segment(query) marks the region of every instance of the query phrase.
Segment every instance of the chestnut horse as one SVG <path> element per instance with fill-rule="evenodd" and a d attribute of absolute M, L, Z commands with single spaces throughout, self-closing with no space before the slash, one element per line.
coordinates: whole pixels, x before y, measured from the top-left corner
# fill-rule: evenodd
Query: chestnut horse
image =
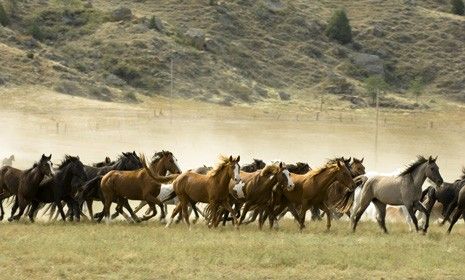
<path fill-rule="evenodd" d="M 263 169 L 252 173 L 241 172 L 241 178 L 244 184 L 230 184 L 230 192 L 234 198 L 239 202 L 245 202 L 243 211 L 239 221 L 239 225 L 242 223 L 248 211 L 252 209 L 254 210 L 254 216 L 260 214 L 259 227 L 261 230 L 265 220 L 263 213 L 266 212 L 270 215 L 270 228 L 273 227 L 273 223 L 275 219 L 274 215 L 274 210 L 275 204 L 272 198 L 273 189 L 277 187 L 285 188 L 289 191 L 293 191 L 294 185 L 290 177 L 290 174 L 285 165 L 281 162 L 278 164 L 266 165 Z"/>
<path fill-rule="evenodd" d="M 113 201 L 130 200 L 145 200 L 153 211 L 151 216 L 144 217 L 144 221 L 156 215 L 155 203 L 156 204 L 160 203 L 157 198 L 160 192 L 161 184 L 171 183 L 178 175 L 160 176 L 156 175 L 154 169 L 157 164 L 156 160 L 152 162 L 150 167 L 148 167 L 144 155 L 141 155 L 140 158 L 143 168 L 138 170 L 128 171 L 123 171 L 113 170 L 104 175 L 100 185 L 104 203 L 104 207 L 103 214 L 109 222 L 110 207 Z"/>
<path fill-rule="evenodd" d="M 345 193 L 340 193 L 333 191 L 336 182 L 338 182 L 348 189 L 355 189 L 355 185 L 350 172 L 343 161 L 337 160 L 336 163 L 326 163 L 323 167 L 309 171 L 305 174 L 295 174 L 291 173 L 291 177 L 296 187 L 291 191 L 283 190 L 284 199 L 288 201 L 289 208 L 294 215 L 298 220 L 301 231 L 305 226 L 305 218 L 307 210 L 313 206 L 323 210 L 326 214 L 327 218 L 327 229 L 329 230 L 331 226 L 331 209 L 336 208 L 347 208 L 350 201 L 346 199 Z M 300 210 L 298 214 L 294 206 L 298 206 Z"/>
<path fill-rule="evenodd" d="M 229 200 L 229 186 L 231 179 L 234 179 L 237 185 L 241 180 L 240 176 L 239 155 L 237 158 L 220 156 L 220 162 L 210 171 L 205 175 L 194 172 L 190 170 L 180 175 L 173 183 L 174 190 L 180 201 L 172 213 L 170 221 L 167 225 L 168 228 L 176 215 L 181 212 L 190 230 L 190 225 L 188 211 L 188 204 L 192 205 L 198 202 L 205 203 L 209 203 L 205 211 L 205 216 L 209 226 L 217 227 L 219 223 L 219 216 L 221 215 L 220 206 L 231 213 L 235 224 L 237 227 L 237 221 L 236 212 L 231 206 Z"/>

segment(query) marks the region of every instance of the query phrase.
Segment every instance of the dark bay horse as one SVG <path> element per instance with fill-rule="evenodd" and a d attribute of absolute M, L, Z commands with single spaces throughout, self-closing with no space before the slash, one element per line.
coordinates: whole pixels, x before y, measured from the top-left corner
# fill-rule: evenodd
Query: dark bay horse
<path fill-rule="evenodd" d="M 181 212 L 190 230 L 190 225 L 188 213 L 188 206 L 200 202 L 209 204 L 205 210 L 206 217 L 209 227 L 217 227 L 219 223 L 219 217 L 223 212 L 219 210 L 226 210 L 232 213 L 234 224 L 237 226 L 237 219 L 235 210 L 231 206 L 229 199 L 229 184 L 233 178 L 237 184 L 241 181 L 240 175 L 239 156 L 237 158 L 220 156 L 220 161 L 214 168 L 205 175 L 194 172 L 190 170 L 183 173 L 173 182 L 173 187 L 175 192 L 179 199 L 179 203 L 174 210 L 167 227 L 170 225 L 176 215 Z"/>
<path fill-rule="evenodd" d="M 456 210 L 454 216 L 452 217 L 450 225 L 447 231 L 448 233 L 449 235 L 451 231 L 455 224 L 462 215 L 463 218 L 465 222 L 465 187 L 462 187 L 458 194 L 456 205 Z"/>
<path fill-rule="evenodd" d="M 31 204 L 34 200 L 38 190 L 40 184 L 45 176 L 52 176 L 53 172 L 51 160 L 52 155 L 48 156 L 48 157 L 43 154 L 38 162 L 33 165 L 33 167 L 21 173 L 19 181 L 18 190 L 15 202 L 15 204 L 19 206 L 19 213 L 16 215 L 9 218 L 9 221 L 19 220 L 23 214 L 27 206 Z M 30 220 L 33 222 L 33 219 Z"/>
<path fill-rule="evenodd" d="M 144 217 L 147 219 L 157 214 L 156 213 L 155 205 L 160 203 L 157 198 L 160 191 L 161 184 L 171 183 L 179 174 L 174 174 L 166 176 L 159 176 L 155 174 L 154 169 L 158 162 L 152 162 L 149 168 L 146 163 L 145 158 L 142 154 L 140 158 L 143 166 L 142 169 L 127 171 L 113 170 L 104 175 L 101 181 L 101 191 L 103 196 L 104 206 L 104 214 L 107 219 L 107 223 L 109 221 L 110 207 L 114 201 L 127 200 L 145 200 L 152 209 L 153 213 L 152 216 Z"/>
<path fill-rule="evenodd" d="M 308 163 L 300 162 L 298 162 L 294 164 L 290 164 L 286 165 L 287 168 L 290 173 L 300 174 L 304 174 L 310 171 L 311 169 L 311 168 Z"/>
<path fill-rule="evenodd" d="M 351 218 L 352 230 L 355 231 L 358 222 L 364 212 L 372 201 L 378 211 L 377 222 L 386 234 L 388 232 L 385 225 L 386 207 L 387 204 L 396 206 L 403 205 L 406 207 L 417 231 L 419 230 L 417 219 L 415 215 L 415 210 L 422 212 L 426 215 L 426 223 L 423 229 L 423 233 L 426 233 L 429 223 L 429 214 L 420 201 L 422 193 L 422 186 L 426 179 L 428 178 L 438 186 L 442 186 L 443 180 L 436 163 L 437 157 L 433 159 L 430 155 L 428 159 L 422 156 L 418 156 L 417 160 L 408 166 L 404 171 L 397 175 L 385 176 L 380 175 L 371 177 L 363 184 L 359 201 L 356 206 L 353 214 Z"/>
<path fill-rule="evenodd" d="M 75 199 L 76 188 L 73 187 L 72 182 L 74 178 L 83 182 L 87 181 L 87 176 L 84 169 L 84 166 L 78 157 L 76 157 L 65 155 L 65 158 L 59 166 L 53 177 L 45 179 L 40 185 L 30 211 L 29 214 L 29 218 L 33 220 L 34 215 L 40 203 L 53 203 L 57 206 L 63 221 L 67 220 L 62 206 L 62 201 L 65 201 L 71 211 L 71 220 L 73 220 L 73 215 L 79 222 L 80 218 L 80 208 L 77 201 Z"/>
<path fill-rule="evenodd" d="M 0 217 L 1 221 L 4 217 L 3 200 L 17 194 L 20 179 L 21 175 L 24 171 L 10 166 L 5 166 L 0 169 L 0 212 L 1 210 Z M 13 207 L 11 216 L 13 216 L 13 210 L 16 211 L 17 205 Z"/>

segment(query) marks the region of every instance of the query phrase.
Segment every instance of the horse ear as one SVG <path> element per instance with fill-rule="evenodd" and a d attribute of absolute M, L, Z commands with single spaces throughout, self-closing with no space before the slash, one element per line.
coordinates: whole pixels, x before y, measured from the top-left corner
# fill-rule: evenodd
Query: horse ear
<path fill-rule="evenodd" d="M 230 155 L 229 160 L 231 163 L 233 160 L 233 159 L 232 155 Z"/>
<path fill-rule="evenodd" d="M 439 156 L 436 156 L 433 161 L 436 162 L 436 161 L 438 157 Z"/>
<path fill-rule="evenodd" d="M 240 160 L 240 155 L 238 155 L 236 159 L 236 162 L 239 162 Z"/>
<path fill-rule="evenodd" d="M 341 164 L 339 160 L 337 161 L 335 162 L 337 162 L 337 166 L 340 167 L 341 167 Z"/>
<path fill-rule="evenodd" d="M 360 163 L 363 163 L 364 159 L 364 156 L 360 161 Z"/>
<path fill-rule="evenodd" d="M 349 157 L 348 161 L 349 163 L 352 159 L 352 157 Z"/>
<path fill-rule="evenodd" d="M 283 162 L 280 162 L 279 167 L 281 170 L 283 167 Z"/>

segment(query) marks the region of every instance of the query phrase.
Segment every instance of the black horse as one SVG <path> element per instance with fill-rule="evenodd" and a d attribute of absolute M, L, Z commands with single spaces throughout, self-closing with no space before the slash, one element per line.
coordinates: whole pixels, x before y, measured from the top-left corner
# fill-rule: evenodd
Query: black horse
<path fill-rule="evenodd" d="M 289 172 L 297 174 L 304 174 L 312 170 L 308 163 L 300 162 L 298 162 L 294 164 L 290 164 L 286 165 L 287 168 Z"/>
<path fill-rule="evenodd" d="M 113 165 L 116 162 L 112 161 L 111 161 L 110 157 L 106 156 L 104 161 L 95 163 L 91 166 L 96 167 L 100 167 Z"/>
<path fill-rule="evenodd" d="M 94 217 L 92 208 L 92 204 L 93 200 L 102 201 L 102 196 L 100 190 L 100 182 L 102 177 L 107 173 L 112 170 L 136 170 L 144 167 L 143 166 L 140 159 L 135 152 L 122 153 L 122 155 L 118 157 L 114 164 L 106 166 L 100 167 L 96 167 L 85 165 L 84 168 L 86 172 L 87 176 L 89 180 L 84 184 L 80 184 L 76 182 L 71 183 L 74 185 L 78 185 L 78 191 L 76 197 L 81 207 L 85 201 L 87 205 L 91 219 Z M 130 213 L 134 213 L 132 209 L 127 201 L 125 201 L 122 206 L 126 208 Z M 103 212 L 95 214 L 97 217 L 103 213 Z"/>
<path fill-rule="evenodd" d="M 73 199 L 77 190 L 72 184 L 72 180 L 76 180 L 82 183 L 88 180 L 84 168 L 84 166 L 78 157 L 75 157 L 66 155 L 64 159 L 58 168 L 55 174 L 52 178 L 45 179 L 40 185 L 35 200 L 33 201 L 29 216 L 30 220 L 32 221 L 35 213 L 41 203 L 53 203 L 57 206 L 63 220 L 64 222 L 66 220 L 66 216 L 63 210 L 62 201 L 66 202 L 71 212 L 71 220 L 73 220 L 73 215 L 78 222 L 80 219 L 80 209 L 77 200 Z"/>
<path fill-rule="evenodd" d="M 465 186 L 465 169 L 463 169 L 461 178 L 452 183 L 448 183 L 444 182 L 440 188 L 438 189 L 432 186 L 430 186 L 422 192 L 422 197 L 421 199 L 428 213 L 430 214 L 435 203 L 438 202 L 442 205 L 442 211 L 443 219 L 439 225 L 444 225 L 446 221 L 448 221 L 450 216 L 457 206 L 459 194 L 460 190 Z"/>
<path fill-rule="evenodd" d="M 246 165 L 241 166 L 241 171 L 248 172 L 254 172 L 258 170 L 263 169 L 266 165 L 264 161 L 259 159 L 253 159 L 253 162 L 249 164 L 244 164 Z"/>

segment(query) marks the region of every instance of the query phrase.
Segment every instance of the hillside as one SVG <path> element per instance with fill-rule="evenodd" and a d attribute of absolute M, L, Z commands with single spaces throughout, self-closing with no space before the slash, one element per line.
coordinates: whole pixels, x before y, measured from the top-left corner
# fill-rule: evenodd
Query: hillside
<path fill-rule="evenodd" d="M 173 60 L 173 96 L 227 105 L 282 100 L 313 100 L 322 93 L 353 101 L 352 96 L 364 96 L 363 79 L 374 74 L 381 74 L 389 84 L 392 97 L 386 106 L 413 103 L 413 98 L 407 89 L 413 79 L 420 78 L 425 81 L 429 104 L 437 98 L 465 101 L 465 18 L 450 14 L 449 0 L 406 1 L 361 0 L 357 1 L 332 0 L 318 1 L 293 0 L 219 1 L 198 0 L 120 1 L 113 0 L 77 1 L 44 0 L 36 1 L 2 0 L 10 18 L 10 25 L 0 28 L 0 83 L 4 86 L 41 85 L 62 93 L 112 101 L 138 102 L 140 95 L 155 95 L 170 96 L 170 64 Z M 324 33 L 325 27 L 333 11 L 342 6 L 346 10 L 353 30 L 353 43 L 342 45 L 327 38 Z"/>

